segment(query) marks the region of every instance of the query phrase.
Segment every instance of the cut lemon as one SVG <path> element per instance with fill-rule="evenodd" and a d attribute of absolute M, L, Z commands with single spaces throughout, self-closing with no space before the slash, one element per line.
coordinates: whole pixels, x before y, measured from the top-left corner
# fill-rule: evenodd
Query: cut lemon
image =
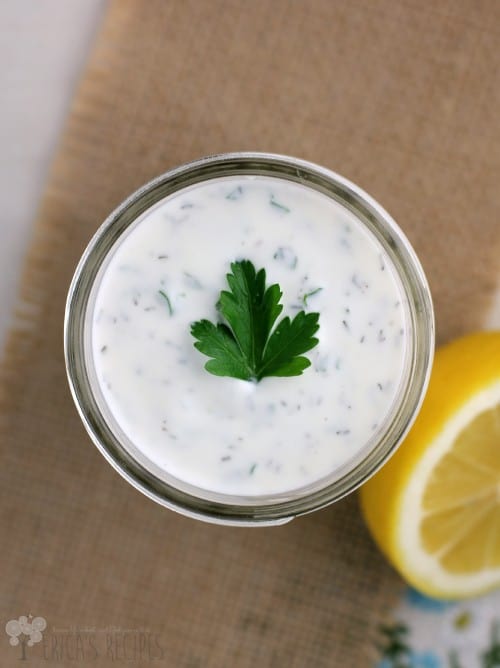
<path fill-rule="evenodd" d="M 405 440 L 392 458 L 361 490 L 361 505 L 367 524 L 380 548 L 403 577 L 416 588 L 431 596 L 443 598 L 461 598 L 478 594 L 500 585 L 500 332 L 482 332 L 454 341 L 437 351 L 428 391 L 418 417 Z"/>

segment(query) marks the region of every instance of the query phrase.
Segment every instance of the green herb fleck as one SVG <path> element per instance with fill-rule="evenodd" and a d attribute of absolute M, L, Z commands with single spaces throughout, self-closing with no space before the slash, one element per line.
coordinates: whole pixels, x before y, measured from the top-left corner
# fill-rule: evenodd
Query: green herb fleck
<path fill-rule="evenodd" d="M 199 290 L 203 287 L 200 281 L 194 276 L 188 272 L 184 272 L 185 279 L 185 283 L 188 287 Z"/>
<path fill-rule="evenodd" d="M 232 201 L 236 200 L 240 198 L 243 192 L 243 190 L 241 186 L 237 186 L 236 188 L 229 193 L 226 197 L 227 200 L 232 200 Z"/>
<path fill-rule="evenodd" d="M 172 316 L 174 311 L 170 300 L 167 294 L 167 293 L 160 289 L 158 292 L 163 298 L 165 301 L 167 305 L 170 317 L 171 316 Z"/>
<path fill-rule="evenodd" d="M 307 306 L 307 300 L 311 297 L 317 294 L 323 290 L 323 288 L 319 287 L 303 295 L 302 300 L 304 305 Z"/>
<path fill-rule="evenodd" d="M 286 315 L 273 330 L 274 325 L 283 308 L 280 302 L 282 295 L 279 285 L 275 284 L 265 288 L 266 274 L 264 268 L 257 271 L 250 260 L 242 260 L 231 264 L 231 273 L 226 276 L 231 291 L 221 291 L 217 307 L 225 322 L 216 325 L 205 319 L 192 323 L 191 332 L 196 341 L 194 345 L 200 352 L 212 358 L 205 365 L 205 369 L 215 375 L 258 381 L 267 376 L 298 376 L 312 364 L 303 354 L 317 345 L 318 339 L 313 336 L 319 328 L 319 314 L 300 311 L 292 320 Z"/>
<path fill-rule="evenodd" d="M 286 213 L 290 213 L 290 209 L 286 206 L 280 203 L 275 199 L 273 194 L 271 194 L 270 200 L 270 204 L 280 210 Z"/>
<path fill-rule="evenodd" d="M 249 470 L 249 474 L 251 475 L 255 472 L 257 465 L 256 463 L 252 464 L 252 465 Z"/>
<path fill-rule="evenodd" d="M 290 247 L 279 247 L 272 257 L 276 260 L 282 261 L 292 270 L 296 269 L 298 262 L 298 258 L 297 256 Z"/>

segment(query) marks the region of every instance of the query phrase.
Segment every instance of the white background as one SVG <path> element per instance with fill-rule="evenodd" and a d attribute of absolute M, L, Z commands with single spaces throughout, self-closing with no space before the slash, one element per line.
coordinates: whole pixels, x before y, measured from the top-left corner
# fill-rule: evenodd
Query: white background
<path fill-rule="evenodd" d="M 3 346 L 6 332 L 11 322 L 23 258 L 30 239 L 32 224 L 69 106 L 105 9 L 106 0 L 0 0 L 0 288 L 0 352 Z"/>

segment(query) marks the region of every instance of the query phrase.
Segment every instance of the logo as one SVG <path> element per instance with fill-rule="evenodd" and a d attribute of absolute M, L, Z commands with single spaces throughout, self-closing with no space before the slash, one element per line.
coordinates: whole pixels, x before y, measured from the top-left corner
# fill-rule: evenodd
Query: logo
<path fill-rule="evenodd" d="M 101 628 L 72 626 L 64 628 L 53 626 L 47 630 L 47 623 L 44 617 L 35 617 L 31 615 L 9 620 L 4 627 L 12 648 L 19 646 L 20 655 L 18 659 L 26 661 L 31 657 L 28 649 L 39 643 L 36 653 L 39 660 L 47 661 L 51 665 L 57 663 L 66 665 L 71 662 L 79 665 L 83 662 L 107 661 L 122 662 L 141 661 L 141 665 L 146 661 L 162 661 L 165 655 L 158 635 L 146 628 L 126 628 L 111 626 Z"/>
<path fill-rule="evenodd" d="M 30 614 L 28 617 L 24 616 L 8 621 L 5 627 L 5 631 L 9 637 L 9 644 L 14 647 L 20 645 L 21 649 L 21 660 L 26 660 L 26 646 L 31 647 L 42 640 L 42 632 L 46 629 L 47 623 L 43 617 L 34 617 Z"/>

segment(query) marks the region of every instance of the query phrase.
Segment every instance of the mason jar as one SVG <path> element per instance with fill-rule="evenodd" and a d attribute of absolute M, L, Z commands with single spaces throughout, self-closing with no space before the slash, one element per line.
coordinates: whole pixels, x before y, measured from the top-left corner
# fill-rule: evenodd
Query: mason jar
<path fill-rule="evenodd" d="M 430 291 L 421 266 L 407 239 L 387 212 L 371 197 L 350 181 L 323 167 L 295 158 L 264 153 L 230 153 L 203 158 L 168 171 L 140 188 L 114 210 L 94 234 L 78 265 L 68 293 L 64 329 L 65 357 L 69 384 L 77 409 L 91 439 L 110 464 L 134 487 L 159 504 L 193 518 L 224 524 L 259 526 L 282 524 L 297 516 L 325 507 L 353 491 L 377 471 L 394 452 L 415 419 L 424 396 L 431 369 L 434 345 L 434 320 Z M 106 272 L 121 246 L 156 207 L 180 195 L 235 179 L 278 184 L 300 198 L 300 192 L 315 198 L 317 192 L 336 206 L 340 215 L 354 218 L 361 235 L 366 234 L 380 251 L 381 272 L 388 266 L 396 278 L 402 299 L 397 301 L 405 322 L 400 374 L 389 405 L 368 438 L 351 446 L 353 454 L 300 485 L 295 478 L 288 489 L 283 478 L 279 487 L 257 487 L 249 494 L 247 482 L 235 483 L 224 489 L 183 479 L 152 459 L 132 431 L 123 427 L 100 379 L 95 340 L 96 306 Z M 329 263 L 341 262 L 339 252 L 349 253 L 349 241 L 339 237 L 339 243 L 325 247 L 317 240 L 317 253 L 327 254 Z M 186 444 L 193 466 L 197 466 L 196 439 L 191 428 L 200 417 L 195 407 L 184 416 L 191 441 Z M 339 392 L 334 404 L 324 407 L 324 422 L 335 422 L 340 403 L 349 401 Z M 363 283 L 363 263 L 358 277 L 352 274 L 352 291 L 360 296 L 369 290 L 368 282 Z M 278 224 L 286 225 L 288 208 L 270 196 L 274 214 L 281 216 Z M 295 451 L 292 437 L 290 448 L 281 447 L 281 470 L 287 470 L 287 458 Z M 349 409 L 353 426 L 360 420 L 359 407 L 353 403 L 342 408 Z M 226 238 L 219 234 L 216 243 L 226 249 L 230 261 L 235 255 Z M 353 332 L 345 331 L 353 340 L 344 339 L 346 350 L 363 343 L 364 335 L 355 342 Z M 360 303 L 358 321 L 370 325 L 368 310 Z M 350 378 L 348 370 L 342 380 L 342 392 L 349 396 Z M 220 444 L 207 442 L 204 431 L 203 458 L 211 448 L 218 448 Z M 193 255 L 210 251 L 193 240 Z M 343 430 L 331 428 L 333 452 L 335 437 L 341 438 Z M 375 353 L 365 364 L 366 374 L 377 361 Z M 224 405 L 223 388 L 230 386 L 220 384 L 215 392 Z M 339 312 L 339 326 L 349 330 L 349 323 Z M 367 330 L 374 342 L 382 340 L 381 330 L 372 334 Z M 208 360 L 195 350 L 201 367 Z M 284 416 L 282 424 L 291 424 L 295 418 Z M 330 383 L 338 383 L 333 366 Z M 257 428 L 254 438 L 255 448 L 261 436 Z M 275 382 L 290 383 L 295 379 L 281 378 Z M 161 359 L 154 359 L 154 365 L 161 367 Z M 248 211 L 240 209 L 241 216 L 249 216 Z M 307 429 L 307 414 L 301 418 Z M 164 381 L 176 385 L 173 377 Z M 377 402 L 374 385 L 370 390 Z M 316 243 L 314 235 L 307 242 Z M 168 250 L 168 233 L 164 242 Z"/>

